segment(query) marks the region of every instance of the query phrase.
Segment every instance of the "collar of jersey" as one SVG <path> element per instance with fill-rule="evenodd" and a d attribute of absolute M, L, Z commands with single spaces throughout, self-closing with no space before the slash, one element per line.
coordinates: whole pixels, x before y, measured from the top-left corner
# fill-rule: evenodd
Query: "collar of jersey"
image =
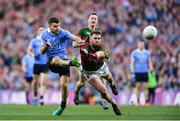
<path fill-rule="evenodd" d="M 137 49 L 138 53 L 139 52 L 142 52 L 146 49 L 144 49 L 141 51 L 139 50 L 141 49 Z"/>
<path fill-rule="evenodd" d="M 41 39 L 41 35 L 40 37 L 38 34 L 37 39 Z"/>
<path fill-rule="evenodd" d="M 52 34 L 53 35 L 57 35 L 55 34 L 50 31 L 50 28 L 47 28 L 48 33 Z M 61 30 L 60 28 L 59 33 Z"/>

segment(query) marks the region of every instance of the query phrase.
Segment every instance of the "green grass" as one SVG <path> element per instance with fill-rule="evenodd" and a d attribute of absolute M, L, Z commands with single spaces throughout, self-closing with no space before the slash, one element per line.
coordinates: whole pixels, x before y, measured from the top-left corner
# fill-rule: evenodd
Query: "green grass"
<path fill-rule="evenodd" d="M 174 106 L 141 106 L 137 107 L 133 106 L 122 106 L 121 109 L 124 115 L 120 116 L 116 116 L 113 112 L 112 107 L 108 110 L 103 110 L 101 106 L 99 105 L 92 106 L 88 105 L 70 106 L 68 106 L 61 116 L 51 116 L 52 112 L 58 107 L 56 106 L 51 106 L 53 105 L 40 107 L 41 106 L 21 105 L 0 105 L 0 120 L 171 120 L 180 119 L 180 107 Z"/>

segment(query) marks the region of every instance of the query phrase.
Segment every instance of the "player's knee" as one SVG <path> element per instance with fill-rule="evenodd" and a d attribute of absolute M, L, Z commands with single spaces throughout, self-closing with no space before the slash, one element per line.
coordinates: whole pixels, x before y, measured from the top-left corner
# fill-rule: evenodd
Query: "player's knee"
<path fill-rule="evenodd" d="M 68 83 L 63 83 L 61 84 L 62 88 L 67 88 L 68 87 Z"/>
<path fill-rule="evenodd" d="M 52 60 L 52 64 L 53 64 L 57 65 L 59 62 L 59 57 L 56 56 L 56 58 L 55 56 Z"/>
<path fill-rule="evenodd" d="M 136 88 L 139 89 L 140 89 L 140 84 L 138 83 L 136 83 Z"/>
<path fill-rule="evenodd" d="M 143 84 L 143 88 L 146 89 L 148 89 L 148 85 L 147 84 Z"/>
<path fill-rule="evenodd" d="M 101 95 L 103 98 L 106 97 L 107 93 L 105 90 L 105 92 L 103 91 L 102 90 Z"/>
<path fill-rule="evenodd" d="M 139 90 L 140 90 L 140 86 L 136 86 L 136 89 Z"/>
<path fill-rule="evenodd" d="M 80 85 L 83 86 L 85 85 L 85 82 L 80 82 Z"/>
<path fill-rule="evenodd" d="M 35 84 L 39 83 L 38 82 L 38 79 L 34 79 L 33 82 Z"/>

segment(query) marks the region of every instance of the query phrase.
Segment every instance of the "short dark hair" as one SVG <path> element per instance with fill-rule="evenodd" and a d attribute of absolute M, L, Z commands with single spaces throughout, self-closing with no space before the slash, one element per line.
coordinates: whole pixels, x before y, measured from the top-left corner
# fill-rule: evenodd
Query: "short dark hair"
<path fill-rule="evenodd" d="M 92 31 L 90 35 L 92 36 L 93 34 L 97 34 L 102 35 L 102 31 L 100 29 L 96 28 L 96 29 Z"/>
<path fill-rule="evenodd" d="M 89 14 L 89 16 L 94 15 L 98 16 L 99 15 L 95 12 L 93 12 Z"/>
<path fill-rule="evenodd" d="M 56 17 L 52 17 L 48 20 L 48 24 L 57 23 L 59 23 L 59 21 Z"/>

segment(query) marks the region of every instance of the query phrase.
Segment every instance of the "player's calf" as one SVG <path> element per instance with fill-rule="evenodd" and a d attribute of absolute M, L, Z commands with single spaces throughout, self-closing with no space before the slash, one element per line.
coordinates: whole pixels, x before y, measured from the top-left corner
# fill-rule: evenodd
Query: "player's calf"
<path fill-rule="evenodd" d="M 75 94 L 74 99 L 74 103 L 77 105 L 79 105 L 79 95 L 77 94 Z"/>
<path fill-rule="evenodd" d="M 113 110 L 116 115 L 122 115 L 122 114 L 119 108 L 116 104 L 112 103 Z"/>
<path fill-rule="evenodd" d="M 116 85 L 114 84 L 112 85 L 110 85 L 112 91 L 114 95 L 118 95 L 118 91 Z"/>

